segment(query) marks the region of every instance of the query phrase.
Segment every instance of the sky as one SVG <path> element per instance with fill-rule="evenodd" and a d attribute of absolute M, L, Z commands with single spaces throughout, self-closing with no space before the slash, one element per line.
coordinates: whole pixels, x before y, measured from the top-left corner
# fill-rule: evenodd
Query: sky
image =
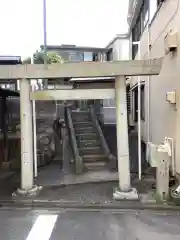
<path fill-rule="evenodd" d="M 51 45 L 74 44 L 80 46 L 90 46 L 105 47 L 116 34 L 125 33 L 128 28 L 126 19 L 128 6 L 128 0 L 46 0 L 47 4 L 47 44 Z M 0 55 L 15 55 L 25 57 L 30 56 L 35 51 L 36 51 L 43 42 L 43 0 L 0 0 Z"/>

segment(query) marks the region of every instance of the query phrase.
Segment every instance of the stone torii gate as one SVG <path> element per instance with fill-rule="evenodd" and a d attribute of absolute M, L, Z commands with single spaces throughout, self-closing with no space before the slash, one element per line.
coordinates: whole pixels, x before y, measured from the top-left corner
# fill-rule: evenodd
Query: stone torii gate
<path fill-rule="evenodd" d="M 160 72 L 162 63 L 162 59 L 152 59 L 150 60 L 116 61 L 112 62 L 88 62 L 70 63 L 56 64 L 48 65 L 46 69 L 43 65 L 12 65 L 0 66 L 0 81 L 5 79 L 20 80 L 20 110 L 21 132 L 21 188 L 18 193 L 26 194 L 30 194 L 38 189 L 34 184 L 33 167 L 33 141 L 32 118 L 32 108 L 31 106 L 32 100 L 66 100 L 107 99 L 116 98 L 116 112 L 117 134 L 117 148 L 118 164 L 119 186 L 118 190 L 114 193 L 114 197 L 119 199 L 124 198 L 130 199 L 137 198 L 137 194 L 136 190 L 131 188 L 130 178 L 129 155 L 128 132 L 126 93 L 126 76 L 158 75 Z M 113 87 L 96 89 L 82 89 L 60 90 L 44 90 L 35 92 L 31 92 L 30 84 L 30 80 L 35 79 L 50 79 L 48 80 L 59 78 L 79 78 L 82 77 L 115 77 L 115 88 Z"/>

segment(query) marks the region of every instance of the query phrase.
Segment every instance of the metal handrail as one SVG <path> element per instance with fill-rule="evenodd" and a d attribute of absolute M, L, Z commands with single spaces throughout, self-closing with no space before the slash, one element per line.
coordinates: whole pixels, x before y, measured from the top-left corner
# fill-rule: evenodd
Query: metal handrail
<path fill-rule="evenodd" d="M 73 154 L 73 155 L 75 166 L 76 173 L 81 173 L 83 170 L 83 161 L 79 153 L 79 151 L 77 143 L 75 131 L 73 123 L 71 111 L 69 107 L 65 107 L 65 119 L 68 130 L 68 133 L 72 150 Z"/>
<path fill-rule="evenodd" d="M 116 163 L 116 158 L 110 151 L 107 143 L 102 130 L 99 124 L 99 122 L 96 115 L 95 110 L 93 105 L 90 105 L 89 107 L 92 120 L 95 126 L 96 130 L 96 131 L 98 134 L 98 136 L 100 140 L 101 146 L 103 150 L 109 161 L 114 162 L 112 163 Z"/>

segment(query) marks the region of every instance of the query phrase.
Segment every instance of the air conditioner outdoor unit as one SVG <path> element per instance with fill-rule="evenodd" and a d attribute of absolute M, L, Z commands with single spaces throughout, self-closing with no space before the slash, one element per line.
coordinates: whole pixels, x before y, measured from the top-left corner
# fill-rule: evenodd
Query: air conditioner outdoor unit
<path fill-rule="evenodd" d="M 179 40 L 178 39 L 178 35 L 177 31 L 170 29 L 170 30 L 166 35 L 164 38 L 165 52 L 166 54 L 170 52 L 175 51 L 177 49 Z"/>

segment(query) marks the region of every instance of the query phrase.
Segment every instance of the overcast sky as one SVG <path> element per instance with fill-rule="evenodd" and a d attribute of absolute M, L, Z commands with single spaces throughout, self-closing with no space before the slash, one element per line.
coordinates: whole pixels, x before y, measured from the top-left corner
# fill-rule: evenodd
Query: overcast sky
<path fill-rule="evenodd" d="M 127 25 L 126 20 L 128 4 L 128 0 L 47 0 L 47 44 L 73 44 L 87 46 L 92 46 L 105 47 L 112 38 L 117 34 L 127 32 Z M 24 57 L 29 55 L 43 44 L 43 0 L 0 0 L 0 55 L 20 55 Z"/>

